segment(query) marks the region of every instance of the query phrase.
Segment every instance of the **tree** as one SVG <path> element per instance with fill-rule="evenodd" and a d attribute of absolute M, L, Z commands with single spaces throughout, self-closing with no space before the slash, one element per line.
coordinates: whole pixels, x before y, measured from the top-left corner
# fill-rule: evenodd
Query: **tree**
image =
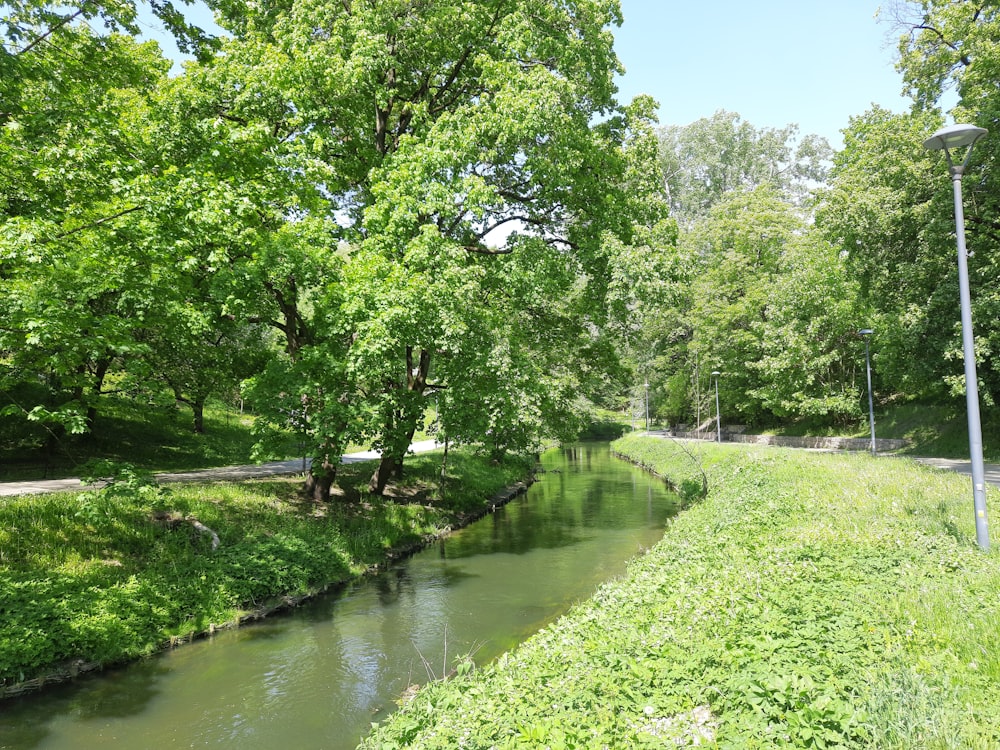
<path fill-rule="evenodd" d="M 819 233 L 813 231 L 792 235 L 783 250 L 780 271 L 767 284 L 769 298 L 762 319 L 751 324 L 761 344 L 759 356 L 744 363 L 756 383 L 749 393 L 765 410 L 778 417 L 804 417 L 849 421 L 860 416 L 861 391 L 856 378 L 858 370 L 858 331 L 862 319 L 858 308 L 856 283 L 849 277 L 838 248 L 823 240 Z"/>
<path fill-rule="evenodd" d="M 686 385 L 688 370 L 688 345 L 691 338 L 690 313 L 694 261 L 678 243 L 678 228 L 674 219 L 667 219 L 637 234 L 632 244 L 618 246 L 612 254 L 613 260 L 609 290 L 609 330 L 619 343 L 620 354 L 629 367 L 628 380 L 619 384 L 618 393 L 625 391 L 639 383 L 649 383 L 651 412 L 675 422 L 684 419 L 689 395 Z"/>
<path fill-rule="evenodd" d="M 757 128 L 741 119 L 737 113 L 719 110 L 711 118 L 703 118 L 685 126 L 667 126 L 660 130 L 660 154 L 665 190 L 672 214 L 685 224 L 702 217 L 730 191 L 750 190 L 767 183 L 785 192 L 790 199 L 802 200 L 812 185 L 825 179 L 826 163 L 833 153 L 824 138 L 810 134 L 797 141 L 798 128 L 793 124 L 780 129 Z"/>
<path fill-rule="evenodd" d="M 931 202 L 947 175 L 920 144 L 942 121 L 936 113 L 898 115 L 877 107 L 851 120 L 845 134 L 845 149 L 836 156 L 829 190 L 822 193 L 817 211 L 817 228 L 843 253 L 850 276 L 857 281 L 861 307 L 869 312 L 863 326 L 879 331 L 879 377 L 888 389 L 913 396 L 931 397 L 944 395 L 945 352 L 952 344 L 957 305 L 957 274 L 953 253 L 947 246 L 929 242 L 929 231 L 939 232 L 945 222 L 955 223 L 943 206 L 933 207 Z"/>
<path fill-rule="evenodd" d="M 136 202 L 136 187 L 145 183 L 148 152 L 134 123 L 146 117 L 152 90 L 168 66 L 151 44 L 139 45 L 122 35 L 94 36 L 88 29 L 53 21 L 52 27 L 40 33 L 17 15 L 7 21 L 8 40 L 0 55 L 4 67 L 16 75 L 4 81 L 6 99 L 0 113 L 0 218 L 0 278 L 5 286 L 0 305 L 0 350 L 3 354 L 2 390 L 41 378 L 49 385 L 43 403 L 13 405 L 30 419 L 48 421 L 80 433 L 92 426 L 109 371 L 139 347 L 133 335 L 134 321 L 143 317 L 152 297 L 154 285 L 140 227 L 133 222 L 142 202 Z"/>
<path fill-rule="evenodd" d="M 438 2 L 373 4 L 321 2 L 271 8 L 265 16 L 237 4 L 220 8 L 238 37 L 217 67 L 231 75 L 232 103 L 273 101 L 287 108 L 280 129 L 295 129 L 285 151 L 293 168 L 321 185 L 329 208 L 343 226 L 338 239 L 347 242 L 338 328 L 349 338 L 344 364 L 350 399 L 365 402 L 356 412 L 382 459 L 371 481 L 372 492 L 381 492 L 389 478 L 400 471 L 407 446 L 433 392 L 459 388 L 460 378 L 497 370 L 490 356 L 504 349 L 488 326 L 509 255 L 554 256 L 574 271 L 574 284 L 592 285 L 595 299 L 603 301 L 607 259 L 601 245 L 606 230 L 627 237 L 638 200 L 626 190 L 628 163 L 624 147 L 650 115 L 646 103 L 622 111 L 613 99 L 613 76 L 618 69 L 607 27 L 621 20 L 616 3 L 609 0 L 563 3 L 493 2 Z M 544 280 L 533 274 L 532 306 L 550 297 Z M 493 242 L 494 230 L 512 230 L 506 240 Z M 259 121 L 259 113 L 246 108 L 243 121 Z"/>
<path fill-rule="evenodd" d="M 899 68 L 918 111 L 933 113 L 947 91 L 955 90 L 959 102 L 952 112 L 955 121 L 977 123 L 995 131 L 1000 115 L 1000 95 L 995 84 L 1000 70 L 1000 53 L 995 42 L 1000 31 L 1000 9 L 993 3 L 966 3 L 953 0 L 926 0 L 901 6 L 898 15 L 902 28 Z M 967 241 L 971 256 L 969 268 L 979 374 L 987 403 L 995 403 L 1000 395 L 1000 368 L 992 354 L 1000 345 L 1000 294 L 995 283 L 1000 267 L 1000 201 L 997 196 L 1000 185 L 1000 145 L 994 133 L 977 144 L 963 181 L 968 229 Z M 954 256 L 953 217 L 946 170 L 939 153 L 933 157 L 932 198 L 928 210 L 925 239 L 931 253 Z M 962 358 L 956 311 L 943 318 L 950 322 L 947 345 L 938 348 L 950 363 L 942 377 L 956 395 L 964 391 L 959 364 Z M 950 312 L 957 310 L 957 291 L 949 278 Z"/>
<path fill-rule="evenodd" d="M 714 369 L 727 373 L 719 388 L 726 391 L 726 403 L 750 422 L 761 418 L 767 411 L 757 392 L 759 384 L 747 364 L 759 361 L 774 342 L 767 340 L 763 327 L 771 318 L 772 286 L 785 268 L 785 252 L 795 235 L 805 229 L 803 220 L 772 186 L 764 185 L 753 190 L 729 192 L 712 210 L 698 232 L 687 240 L 697 249 L 698 272 L 693 291 L 692 327 L 693 331 L 692 350 L 703 363 L 702 375 Z"/>

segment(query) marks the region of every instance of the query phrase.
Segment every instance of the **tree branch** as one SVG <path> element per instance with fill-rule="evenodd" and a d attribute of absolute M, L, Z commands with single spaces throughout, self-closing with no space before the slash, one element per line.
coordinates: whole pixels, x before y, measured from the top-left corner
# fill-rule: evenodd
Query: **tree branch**
<path fill-rule="evenodd" d="M 961 52 L 957 45 L 950 42 L 944 37 L 943 33 L 936 28 L 926 24 L 919 24 L 914 26 L 914 30 L 925 30 L 930 32 L 937 36 L 938 40 L 943 44 L 955 52 L 959 54 L 959 61 L 965 66 L 971 65 L 971 61 L 968 56 Z"/>
<path fill-rule="evenodd" d="M 83 14 L 85 6 L 89 4 L 90 0 L 84 0 L 79 9 L 74 13 L 68 16 L 63 17 L 60 21 L 51 27 L 43 34 L 35 38 L 32 42 L 22 49 L 17 52 L 15 56 L 19 56 L 28 52 L 45 40 L 54 33 Z"/>
<path fill-rule="evenodd" d="M 483 255 L 489 255 L 491 256 L 513 254 L 513 248 L 490 248 L 484 245 L 467 245 L 462 248 L 471 253 Z"/>
<path fill-rule="evenodd" d="M 112 215 L 104 217 L 61 234 L 57 235 L 55 239 L 62 239 L 88 229 L 93 228 L 131 213 L 138 211 L 145 210 L 146 204 L 141 205 L 126 209 Z"/>

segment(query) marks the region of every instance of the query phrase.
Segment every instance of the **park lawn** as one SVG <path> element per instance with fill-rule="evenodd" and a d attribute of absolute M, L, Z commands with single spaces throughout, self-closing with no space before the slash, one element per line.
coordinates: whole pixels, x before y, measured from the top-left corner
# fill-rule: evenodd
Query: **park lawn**
<path fill-rule="evenodd" d="M 644 748 L 700 745 L 727 748 L 1000 748 L 1000 558 L 976 547 L 969 478 L 921 467 L 908 459 L 814 453 L 752 446 L 697 444 L 630 436 L 613 444 L 615 450 L 671 479 L 689 502 L 658 544 L 633 562 L 625 576 L 602 587 L 595 596 L 505 656 L 475 671 L 465 662 L 457 677 L 424 686 L 365 740 L 364 748 Z"/>
<path fill-rule="evenodd" d="M 496 493 L 531 476 L 534 458 L 512 456 L 499 466 L 467 449 L 449 451 L 445 486 L 441 485 L 442 451 L 408 457 L 405 480 L 388 487 L 393 496 L 373 497 L 363 490 L 374 465 L 369 461 L 340 467 L 336 500 L 323 506 L 303 499 L 298 492 L 302 478 L 156 486 L 148 476 L 124 467 L 115 483 L 100 491 L 0 498 L 0 697 L 77 670 L 127 661 L 218 628 L 230 626 L 355 577 L 481 513 Z"/>

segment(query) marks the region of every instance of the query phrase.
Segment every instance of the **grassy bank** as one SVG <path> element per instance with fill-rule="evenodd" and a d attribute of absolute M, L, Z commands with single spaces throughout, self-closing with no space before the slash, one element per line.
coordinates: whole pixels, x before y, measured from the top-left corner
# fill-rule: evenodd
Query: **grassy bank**
<path fill-rule="evenodd" d="M 691 504 L 672 524 L 661 543 L 631 565 L 628 573 L 511 653 L 478 672 L 427 686 L 365 741 L 369 748 L 602 748 L 707 745 L 728 748 L 996 748 L 1000 740 L 1000 558 L 976 548 L 969 479 L 920 467 L 908 460 L 797 452 L 759 447 L 700 444 L 683 450 L 670 441 L 629 437 L 615 443 L 617 450 L 694 490 L 704 478 L 709 494 Z"/>
<path fill-rule="evenodd" d="M 396 498 L 373 498 L 362 491 L 373 468 L 371 463 L 347 464 L 340 471 L 341 498 L 326 507 L 307 502 L 298 495 L 299 479 L 155 487 L 142 477 L 126 472 L 117 483 L 102 491 L 0 499 L 0 694 L 12 685 L 84 665 L 116 663 L 148 654 L 171 642 L 177 642 L 355 576 L 384 561 L 392 552 L 409 548 L 483 510 L 490 496 L 527 477 L 534 462 L 512 458 L 499 468 L 468 452 L 453 449 L 448 456 L 447 488 L 440 487 L 441 454 L 437 451 L 408 458 L 406 482 L 390 487 Z"/>

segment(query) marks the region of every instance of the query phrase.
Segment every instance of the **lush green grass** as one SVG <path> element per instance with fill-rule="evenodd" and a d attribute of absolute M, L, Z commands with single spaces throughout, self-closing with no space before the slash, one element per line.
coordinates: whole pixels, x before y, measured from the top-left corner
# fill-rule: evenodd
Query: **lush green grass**
<path fill-rule="evenodd" d="M 219 624 L 232 623 L 253 610 L 348 579 L 385 560 L 389 551 L 413 546 L 482 507 L 495 492 L 528 476 L 534 461 L 514 458 L 499 467 L 462 450 L 449 452 L 447 483 L 443 496 L 440 488 L 441 452 L 408 458 L 406 483 L 393 485 L 397 500 L 370 497 L 362 491 L 373 468 L 372 462 L 345 465 L 340 472 L 341 499 L 325 507 L 304 501 L 297 493 L 300 479 L 155 487 L 133 472 L 124 472 L 117 483 L 101 491 L 0 499 L 0 682 L 7 684 L 33 678 L 71 660 L 109 664 L 147 654 L 173 639 L 186 638 Z M 219 548 L 212 550 L 212 531 L 219 537 Z"/>
<path fill-rule="evenodd" d="M 426 686 L 362 745 L 373 748 L 632 748 L 703 745 L 727 748 L 996 748 L 1000 741 L 1000 557 L 977 549 L 967 479 L 923 468 L 908 459 L 810 453 L 749 446 L 699 444 L 680 447 L 672 441 L 626 437 L 615 447 L 693 489 L 705 477 L 710 492 L 679 515 L 660 544 L 632 564 L 625 578 L 605 585 L 594 597 L 508 655 L 476 672 Z"/>

